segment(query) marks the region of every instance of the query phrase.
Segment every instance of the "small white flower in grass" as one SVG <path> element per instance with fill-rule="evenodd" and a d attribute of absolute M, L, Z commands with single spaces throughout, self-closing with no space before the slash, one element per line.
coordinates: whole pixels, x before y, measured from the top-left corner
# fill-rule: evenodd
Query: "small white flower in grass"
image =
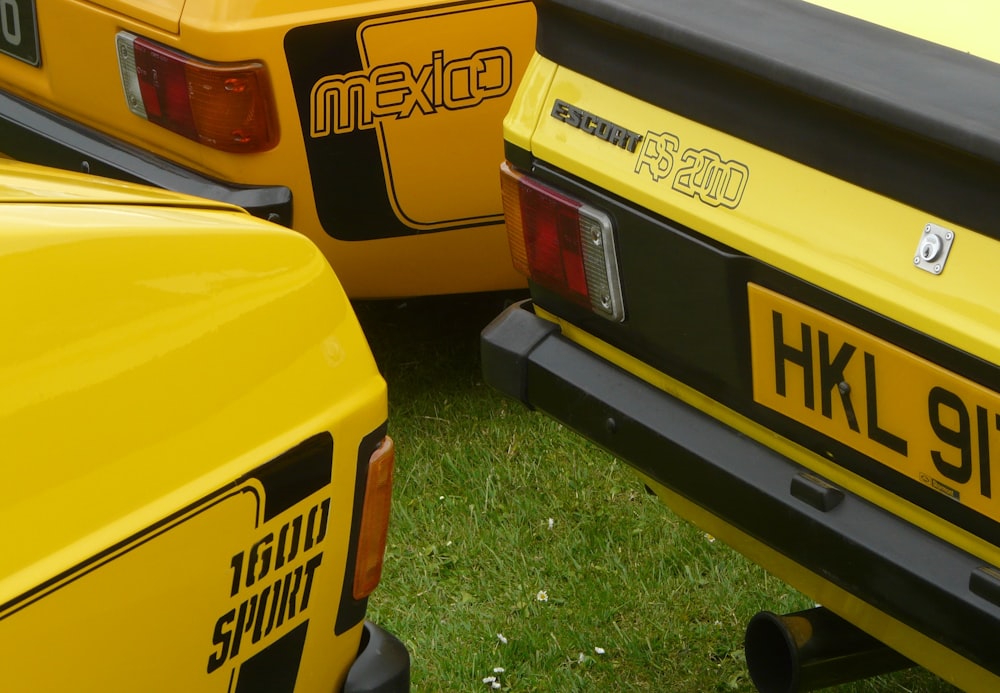
<path fill-rule="evenodd" d="M 714 543 L 717 539 L 712 535 L 708 533 L 705 533 L 704 536 L 706 540 L 710 543 Z"/>
<path fill-rule="evenodd" d="M 582 664 L 586 661 L 586 657 L 583 652 L 579 652 L 578 655 L 578 663 Z"/>
<path fill-rule="evenodd" d="M 548 530 L 552 530 L 554 526 L 554 518 L 549 517 L 551 518 L 548 518 Z"/>
<path fill-rule="evenodd" d="M 491 684 L 496 682 L 496 677 L 494 676 L 490 676 L 482 679 L 483 684 Z"/>
<path fill-rule="evenodd" d="M 548 602 L 548 596 L 546 590 L 539 590 L 536 596 L 537 601 L 544 602 Z"/>
<path fill-rule="evenodd" d="M 594 649 L 595 653 L 599 655 L 604 655 L 606 652 L 604 648 L 595 645 Z"/>
<path fill-rule="evenodd" d="M 497 639 L 499 640 L 501 644 L 507 644 L 508 640 L 502 633 L 498 633 L 497 635 Z"/>
<path fill-rule="evenodd" d="M 500 682 L 499 681 L 495 681 L 491 684 L 491 688 L 495 690 L 499 690 L 502 687 Z"/>
<path fill-rule="evenodd" d="M 495 667 L 492 671 L 496 674 L 504 673 L 505 669 L 502 667 Z"/>

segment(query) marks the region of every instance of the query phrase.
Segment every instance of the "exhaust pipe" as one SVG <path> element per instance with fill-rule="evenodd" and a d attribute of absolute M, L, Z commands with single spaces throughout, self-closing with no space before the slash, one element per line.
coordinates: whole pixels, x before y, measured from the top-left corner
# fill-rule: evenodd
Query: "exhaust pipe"
<path fill-rule="evenodd" d="M 747 665 L 752 682 L 760 693 L 795 693 L 823 688 L 915 666 L 913 662 L 825 608 L 816 608 L 781 616 L 766 611 L 756 614 L 748 624 L 745 637 L 745 652 Z"/>

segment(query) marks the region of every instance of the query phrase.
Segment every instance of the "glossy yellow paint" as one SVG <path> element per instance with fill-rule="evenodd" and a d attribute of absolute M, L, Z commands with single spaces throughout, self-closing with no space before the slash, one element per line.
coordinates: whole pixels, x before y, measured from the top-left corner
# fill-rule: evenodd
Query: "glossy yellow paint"
<path fill-rule="evenodd" d="M 222 205 L 190 206 L 190 198 L 78 177 L 60 199 L 34 169 L 18 182 L 18 166 L 0 161 L 0 320 L 5 327 L 0 349 L 0 519 L 7 536 L 0 558 L 0 690 L 13 691 L 86 689 L 228 691 L 235 669 L 272 642 L 308 621 L 296 690 L 335 690 L 358 652 L 360 625 L 338 637 L 334 634 L 352 513 L 359 442 L 387 419 L 386 389 L 348 302 L 326 260 L 306 238 Z M 268 491 L 251 471 L 324 431 L 333 437 L 332 480 L 270 518 L 263 513 Z M 234 557 L 323 504 L 330 510 L 324 536 L 283 567 L 272 563 L 268 579 L 234 589 Z M 315 576 L 306 605 L 304 572 L 296 612 L 272 627 L 265 623 L 259 636 L 249 629 L 239 653 L 221 643 L 243 603 L 267 597 L 261 590 L 299 568 Z"/>
<path fill-rule="evenodd" d="M 368 2 L 318 2 L 186 0 L 176 28 L 168 25 L 177 8 L 167 0 L 107 0 L 99 4 L 62 0 L 36 0 L 43 64 L 38 69 L 0 55 L 0 88 L 123 141 L 211 177 L 242 185 L 285 185 L 293 191 L 293 227 L 310 238 L 324 252 L 351 297 L 397 296 L 494 290 L 524 286 L 524 281 L 510 266 L 495 168 L 503 158 L 501 122 L 534 46 L 534 6 L 527 0 L 490 0 L 446 5 L 428 0 L 380 0 Z M 345 159 L 332 178 L 315 186 L 306 151 L 316 139 L 303 129 L 286 48 L 296 42 L 293 29 L 334 23 L 355 26 L 346 42 L 369 63 L 351 68 L 363 73 L 377 66 L 406 63 L 416 76 L 438 50 L 446 61 L 469 56 L 480 50 L 495 49 L 509 52 L 509 91 L 467 107 L 383 118 L 377 131 L 379 144 L 364 156 L 386 170 L 383 188 L 392 208 L 387 213 L 405 235 L 393 237 L 376 215 L 351 222 L 350 234 L 377 240 L 343 240 L 332 222 L 323 223 L 317 208 L 326 192 L 357 174 L 358 155 Z M 207 61 L 261 60 L 266 66 L 273 89 L 281 140 L 274 150 L 250 155 L 218 152 L 131 114 L 124 99 L 115 48 L 115 34 L 122 29 Z M 344 74 L 329 57 L 325 75 Z"/>
<path fill-rule="evenodd" d="M 187 0 L 100 0 L 96 4 L 113 11 L 131 16 L 136 19 L 162 30 L 174 33 L 178 33 L 181 14 Z"/>
<path fill-rule="evenodd" d="M 0 166 L 0 203 L 34 203 L 137 204 L 148 206 L 181 206 L 204 209 L 217 209 L 235 212 L 241 210 L 234 206 L 201 198 L 105 178 L 85 177 L 78 174 L 50 168 L 23 164 L 14 165 L 11 159 L 5 158 L 6 165 Z"/>
<path fill-rule="evenodd" d="M 531 150 L 533 132 L 549 111 L 545 106 L 552 103 L 549 98 L 549 90 L 558 69 L 557 64 L 536 53 L 532 56 L 520 87 L 503 122 L 504 139 L 527 151 Z"/>
<path fill-rule="evenodd" d="M 862 0 L 804 0 L 810 3 L 964 52 L 995 62 L 1000 62 L 1000 49 L 997 45 L 994 28 L 1000 20 L 1000 6 L 989 0 L 958 0 L 944 4 L 930 3 L 913 4 L 900 0 L 881 0 L 877 2 Z"/>
<path fill-rule="evenodd" d="M 909 207 L 624 94 L 562 67 L 556 69 L 534 129 L 526 136 L 530 123 L 523 119 L 509 123 L 505 136 L 515 141 L 530 137 L 532 151 L 539 157 L 608 190 L 760 260 L 993 363 L 1000 363 L 1000 307 L 995 303 L 995 268 L 1000 262 L 1000 243 L 950 222 Z M 749 175 L 738 207 L 712 206 L 671 188 L 672 177 L 682 171 L 679 158 L 665 175 L 655 178 L 655 150 L 644 147 L 631 154 L 547 115 L 557 97 L 646 136 L 646 144 L 670 134 L 685 148 L 706 149 L 748 168 Z M 944 273 L 937 277 L 914 267 L 913 258 L 928 222 L 950 228 L 957 236 Z M 520 105 L 520 99 L 539 100 L 525 88 L 513 108 L 527 112 L 535 103 Z"/>

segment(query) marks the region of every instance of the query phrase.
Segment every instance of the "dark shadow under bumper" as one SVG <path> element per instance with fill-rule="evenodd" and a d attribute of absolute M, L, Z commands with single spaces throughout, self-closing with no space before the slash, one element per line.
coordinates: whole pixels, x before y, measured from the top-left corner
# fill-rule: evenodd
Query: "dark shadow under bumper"
<path fill-rule="evenodd" d="M 883 509 L 820 478 L 789 459 L 564 338 L 557 325 L 536 316 L 527 302 L 510 307 L 483 331 L 481 343 L 484 378 L 491 385 L 528 406 L 547 413 L 687 499 L 830 582 L 996 674 L 1000 674 L 1000 659 L 994 643 L 1000 642 L 1000 571 Z"/>

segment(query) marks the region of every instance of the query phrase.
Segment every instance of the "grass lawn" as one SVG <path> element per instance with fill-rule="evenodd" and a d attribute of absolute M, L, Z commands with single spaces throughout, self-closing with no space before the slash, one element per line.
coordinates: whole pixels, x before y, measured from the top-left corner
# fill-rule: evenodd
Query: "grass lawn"
<path fill-rule="evenodd" d="M 741 640 L 747 620 L 760 609 L 782 613 L 808 608 L 812 603 L 697 528 L 677 518 L 644 489 L 626 465 L 542 415 L 500 396 L 483 383 L 479 370 L 478 331 L 504 307 L 497 295 L 359 303 L 355 305 L 390 390 L 390 431 L 398 447 L 393 516 L 382 583 L 370 601 L 369 616 L 401 637 L 411 651 L 413 688 L 417 691 L 490 691 L 496 684 L 509 691 L 754 691 L 745 670 Z M 955 690 L 926 672 L 911 670 L 828 690 L 933 693 Z"/>

